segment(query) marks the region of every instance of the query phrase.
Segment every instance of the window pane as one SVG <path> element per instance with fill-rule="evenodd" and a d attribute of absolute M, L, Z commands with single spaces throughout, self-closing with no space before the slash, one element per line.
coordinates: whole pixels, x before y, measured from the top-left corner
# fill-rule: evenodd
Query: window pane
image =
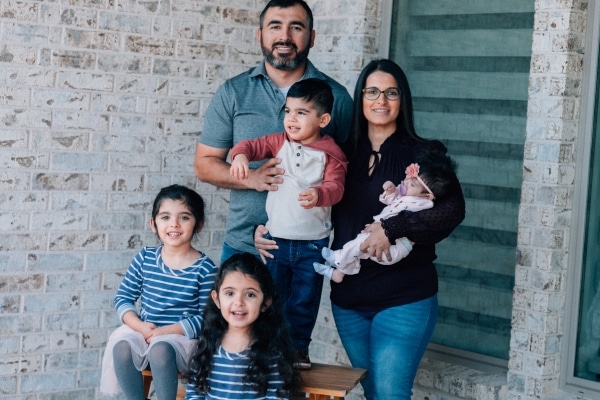
<path fill-rule="evenodd" d="M 451 236 L 437 246 L 438 257 L 436 264 L 440 282 L 440 313 L 432 342 L 508 360 L 518 218 L 527 107 L 527 96 L 533 26 L 534 0 L 512 0 L 493 2 L 486 0 L 395 0 L 394 5 L 390 56 L 405 69 L 413 92 L 416 126 L 422 137 L 442 139 L 459 166 L 458 173 L 467 201 L 467 218 Z"/>
<path fill-rule="evenodd" d="M 597 137 L 600 130 L 600 88 L 596 87 L 595 107 L 594 124 L 588 188 L 587 212 L 582 271 L 580 306 L 575 373 L 576 377 L 594 381 L 600 381 L 600 208 L 598 204 L 600 200 L 600 142 Z M 600 82 L 600 73 L 596 82 Z"/>

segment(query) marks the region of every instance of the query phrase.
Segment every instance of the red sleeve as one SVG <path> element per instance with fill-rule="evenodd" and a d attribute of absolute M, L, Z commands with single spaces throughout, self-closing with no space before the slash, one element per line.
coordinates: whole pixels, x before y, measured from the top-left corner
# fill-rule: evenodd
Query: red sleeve
<path fill-rule="evenodd" d="M 255 139 L 251 139 L 242 140 L 233 147 L 230 152 L 230 156 L 232 160 L 239 154 L 245 154 L 249 161 L 257 161 L 273 157 L 276 155 L 286 139 L 286 135 L 283 131 L 282 133 L 269 134 Z"/>
<path fill-rule="evenodd" d="M 324 136 L 318 143 L 310 147 L 315 147 L 320 149 L 326 153 L 326 161 L 323 180 L 323 184 L 314 188 L 318 191 L 319 199 L 316 206 L 323 207 L 331 206 L 339 202 L 343 195 L 348 162 L 343 152 L 329 136 Z"/>

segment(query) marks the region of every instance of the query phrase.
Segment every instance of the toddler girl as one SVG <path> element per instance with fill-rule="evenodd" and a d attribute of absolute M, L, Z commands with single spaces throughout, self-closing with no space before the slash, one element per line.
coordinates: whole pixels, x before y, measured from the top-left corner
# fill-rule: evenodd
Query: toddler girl
<path fill-rule="evenodd" d="M 191 362 L 189 378 L 186 393 L 186 400 L 215 399 L 287 399 L 291 393 L 297 389 L 299 380 L 299 371 L 294 368 L 294 354 L 288 329 L 272 278 L 266 266 L 250 253 L 233 254 L 220 268 L 209 300 L 204 313 L 204 322 L 196 350 Z"/>

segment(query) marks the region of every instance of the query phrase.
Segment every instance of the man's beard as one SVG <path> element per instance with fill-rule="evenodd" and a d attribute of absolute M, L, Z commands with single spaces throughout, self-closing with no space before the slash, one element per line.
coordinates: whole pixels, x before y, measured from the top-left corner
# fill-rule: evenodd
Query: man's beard
<path fill-rule="evenodd" d="M 263 45 L 261 39 L 261 47 L 263 55 L 266 61 L 273 67 L 280 70 L 287 70 L 285 71 L 293 70 L 305 63 L 308 57 L 310 47 L 307 45 L 304 50 L 298 51 L 297 47 L 292 43 L 288 42 L 278 42 L 273 45 L 273 47 L 282 46 L 290 47 L 296 50 L 296 54 L 295 57 L 290 56 L 282 57 L 275 57 L 273 48 L 272 50 Z"/>

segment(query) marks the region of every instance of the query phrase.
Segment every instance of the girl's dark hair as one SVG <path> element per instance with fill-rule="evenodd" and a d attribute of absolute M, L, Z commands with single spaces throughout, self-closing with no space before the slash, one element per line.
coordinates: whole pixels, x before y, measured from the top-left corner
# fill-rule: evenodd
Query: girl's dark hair
<path fill-rule="evenodd" d="M 173 184 L 173 185 L 162 188 L 157 195 L 153 204 L 151 217 L 154 221 L 160 209 L 161 204 L 165 199 L 176 200 L 180 200 L 184 202 L 189 210 L 195 218 L 194 232 L 197 232 L 203 225 L 205 221 L 205 204 L 201 196 L 193 190 L 181 185 Z"/>
<path fill-rule="evenodd" d="M 414 126 L 412 97 L 408 81 L 404 72 L 400 66 L 394 62 L 388 59 L 379 59 L 372 61 L 363 68 L 357 80 L 354 92 L 354 101 L 352 127 L 348 141 L 349 149 L 353 153 L 356 148 L 359 139 L 361 135 L 367 135 L 367 130 L 368 124 L 363 111 L 363 95 L 362 91 L 366 86 L 367 78 L 374 72 L 379 71 L 387 73 L 393 76 L 396 81 L 400 94 L 400 112 L 397 119 L 397 131 L 403 135 L 407 135 L 418 142 L 426 141 L 416 133 Z"/>
<path fill-rule="evenodd" d="M 330 85 L 326 81 L 315 78 L 308 78 L 294 83 L 290 88 L 287 94 L 287 98 L 296 98 L 301 99 L 308 103 L 312 103 L 320 116 L 326 113 L 331 113 L 333 108 L 334 100 L 334 96 Z"/>
<path fill-rule="evenodd" d="M 271 299 L 271 304 L 265 311 L 261 312 L 258 318 L 251 326 L 250 349 L 249 353 L 250 363 L 245 378 L 246 382 L 252 385 L 258 393 L 265 394 L 268 388 L 270 373 L 269 366 L 276 358 L 278 365 L 279 373 L 283 383 L 282 390 L 289 393 L 296 391 L 299 387 L 300 376 L 298 370 L 294 368 L 295 356 L 291 342 L 290 334 L 273 280 L 266 266 L 250 253 L 240 253 L 232 256 L 220 266 L 212 289 L 218 293 L 226 275 L 236 271 L 252 278 L 257 281 L 264 295 L 264 303 Z M 205 394 L 209 390 L 208 379 L 213 363 L 213 357 L 220 345 L 228 325 L 214 301 L 209 297 L 203 315 L 203 321 L 200 338 L 193 356 L 190 361 L 190 366 L 188 376 L 189 382 L 193 384 L 199 394 Z"/>
<path fill-rule="evenodd" d="M 308 31 L 312 33 L 313 27 L 313 15 L 311 10 L 307 3 L 303 0 L 270 0 L 266 5 L 262 11 L 259 17 L 259 26 L 262 30 L 263 26 L 264 18 L 268 9 L 273 7 L 282 8 L 287 8 L 299 5 L 303 7 L 307 14 L 308 22 Z"/>
<path fill-rule="evenodd" d="M 429 150 L 421 153 L 416 156 L 416 161 L 420 166 L 419 177 L 423 180 L 433 193 L 436 201 L 442 199 L 449 193 L 454 192 L 458 185 L 458 180 L 456 176 L 456 170 L 457 166 L 454 160 L 444 153 L 440 151 Z"/>

